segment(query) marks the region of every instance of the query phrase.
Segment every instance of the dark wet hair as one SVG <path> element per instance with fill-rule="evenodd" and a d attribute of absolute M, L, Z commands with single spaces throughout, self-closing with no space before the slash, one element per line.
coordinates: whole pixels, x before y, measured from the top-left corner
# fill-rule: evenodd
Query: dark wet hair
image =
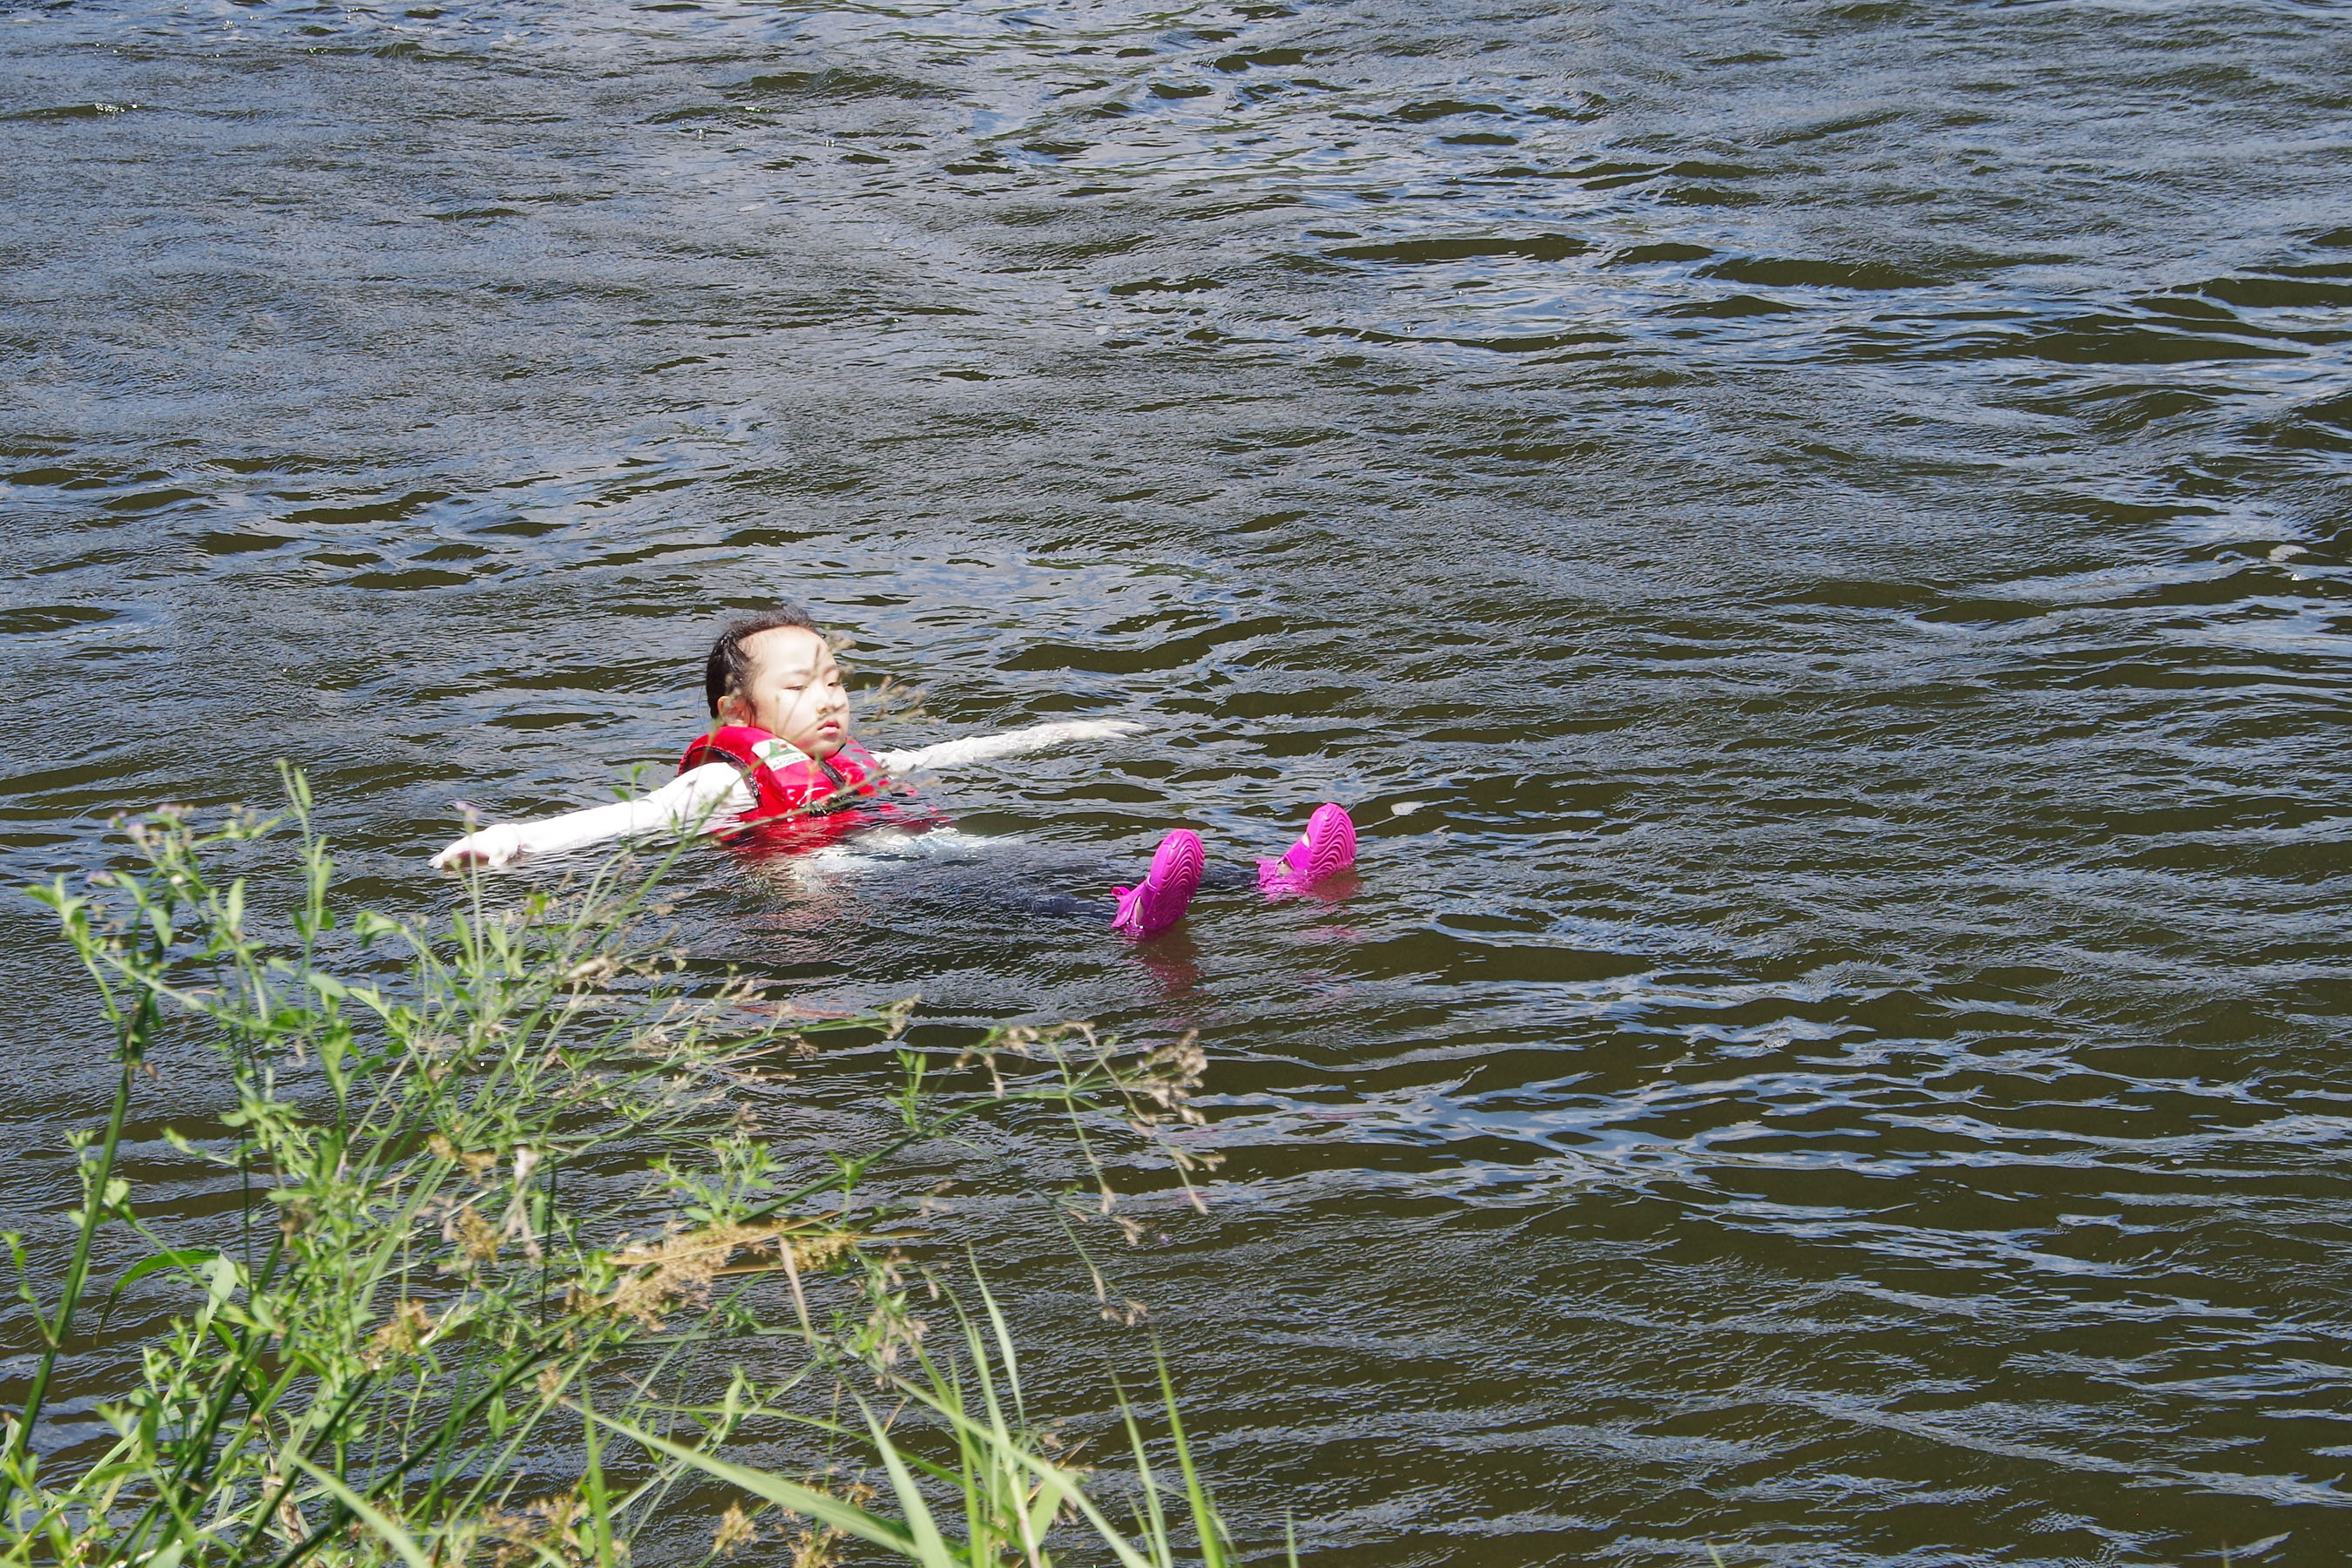
<path fill-rule="evenodd" d="M 805 609 L 789 603 L 780 603 L 770 609 L 735 619 L 719 633 L 706 660 L 705 682 L 706 699 L 711 717 L 717 718 L 720 699 L 740 689 L 750 673 L 750 660 L 742 647 L 748 639 L 763 632 L 783 628 L 805 629 L 822 637 L 823 634 Z"/>

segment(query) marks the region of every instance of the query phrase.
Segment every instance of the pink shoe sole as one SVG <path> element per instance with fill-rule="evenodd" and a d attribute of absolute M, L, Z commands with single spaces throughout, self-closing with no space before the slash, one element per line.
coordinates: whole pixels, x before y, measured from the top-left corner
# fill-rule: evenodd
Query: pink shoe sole
<path fill-rule="evenodd" d="M 1140 938 L 1155 935 L 1182 919 L 1202 880 L 1205 858 L 1202 842 L 1195 831 L 1176 828 L 1164 837 L 1140 886 L 1114 889 L 1119 904 L 1111 927 Z"/>
<path fill-rule="evenodd" d="M 1352 868 L 1356 860 L 1356 828 L 1345 808 L 1328 802 L 1314 811 L 1304 837 L 1281 858 L 1258 859 L 1260 888 L 1272 894 L 1298 891 L 1326 878 Z"/>

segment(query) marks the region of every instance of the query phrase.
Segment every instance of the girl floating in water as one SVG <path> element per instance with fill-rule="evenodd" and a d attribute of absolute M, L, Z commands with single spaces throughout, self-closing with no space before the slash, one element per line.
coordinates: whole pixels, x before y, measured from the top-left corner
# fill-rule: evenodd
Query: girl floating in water
<path fill-rule="evenodd" d="M 943 824 L 901 780 L 914 772 L 1030 753 L 1073 742 L 1109 738 L 1142 728 L 1122 721 L 1066 721 L 909 751 L 870 752 L 851 737 L 849 699 L 831 648 L 805 611 L 784 606 L 729 625 L 705 662 L 705 693 L 713 726 L 688 748 L 677 778 L 646 796 L 533 822 L 500 824 L 472 833 L 444 848 L 431 861 L 436 868 L 503 867 L 521 858 L 646 834 L 700 832 L 774 851 L 803 851 L 834 842 L 857 828 L 887 824 L 919 832 Z M 1202 881 L 1206 858 L 1198 834 L 1180 827 L 1165 836 L 1139 885 L 1118 889 L 1114 928 L 1139 937 L 1153 935 L 1181 919 Z M 1313 814 L 1305 836 L 1280 858 L 1259 860 L 1260 887 L 1276 895 L 1302 889 L 1354 865 L 1356 830 L 1343 807 L 1327 803 Z"/>

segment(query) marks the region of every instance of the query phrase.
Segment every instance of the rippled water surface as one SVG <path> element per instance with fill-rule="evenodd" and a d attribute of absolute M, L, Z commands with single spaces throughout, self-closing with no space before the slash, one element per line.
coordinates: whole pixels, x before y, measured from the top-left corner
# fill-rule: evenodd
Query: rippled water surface
<path fill-rule="evenodd" d="M 982 1019 L 1090 1017 L 1144 1038 L 1197 1026 L 1213 1052 L 1209 1213 L 1146 1203 L 1156 1229 L 1105 1264 L 1152 1312 L 1255 1552 L 1276 1552 L 1286 1508 L 1314 1563 L 1814 1562 L 1822 1563 L 2337 1563 L 2352 1532 L 2347 1216 L 2346 517 L 2352 500 L 2352 31 L 2327 5 L 1313 4 L 270 5 L 0 5 L 1 869 L 16 883 L 97 859 L 108 815 L 160 801 L 267 798 L 279 755 L 313 771 L 357 891 L 418 913 L 448 896 L 421 868 L 466 799 L 498 816 L 591 803 L 696 729 L 699 653 L 723 609 L 788 592 L 857 638 L 860 679 L 923 686 L 925 709 L 872 727 L 901 745 L 1069 714 L 1142 718 L 1149 742 L 941 785 L 966 830 L 1009 839 L 975 864 L 884 863 L 768 879 L 711 850 L 685 871 L 693 940 L 839 1006 L 922 992 L 934 1041 Z M 1207 895 L 1184 932 L 1138 954 L 1085 923 L 1005 921 L 1006 884 L 1087 894 L 1181 821 L 1228 861 L 1275 851 L 1327 795 L 1366 824 L 1361 886 L 1338 903 Z M 21 906 L 0 954 L 10 1029 L 7 1223 L 54 1237 L 63 1139 L 108 1085 L 73 977 Z M 1003 1264 L 1039 1357 L 1093 1321 L 1081 1274 L 1009 1187 L 950 1221 Z M 128 1351 L 94 1348 L 47 1443 L 71 1448 Z M 889 1064 L 853 1055 L 811 1076 L 799 1116 L 872 1091 Z M 155 1134 L 204 1091 L 166 1083 L 140 1133 L 152 1175 L 189 1182 Z M 1065 1408 L 1098 1397 L 1091 1360 L 1056 1369 Z"/>

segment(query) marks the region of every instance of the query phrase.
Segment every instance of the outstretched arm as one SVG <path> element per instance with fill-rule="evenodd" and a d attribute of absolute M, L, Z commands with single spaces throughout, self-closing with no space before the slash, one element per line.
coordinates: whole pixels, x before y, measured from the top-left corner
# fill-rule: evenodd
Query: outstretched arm
<path fill-rule="evenodd" d="M 438 870 L 477 865 L 499 868 L 524 857 L 543 855 L 651 833 L 714 832 L 751 805 L 750 792 L 732 765 L 714 762 L 691 770 L 647 795 L 531 822 L 499 824 L 467 836 L 441 850 L 430 862 Z"/>
<path fill-rule="evenodd" d="M 994 735 L 972 737 L 913 750 L 875 752 L 876 761 L 893 776 L 903 776 L 918 771 L 942 769 L 1025 754 L 1079 741 L 1111 738 L 1145 729 L 1141 723 L 1118 721 L 1066 721 L 1041 724 Z"/>

